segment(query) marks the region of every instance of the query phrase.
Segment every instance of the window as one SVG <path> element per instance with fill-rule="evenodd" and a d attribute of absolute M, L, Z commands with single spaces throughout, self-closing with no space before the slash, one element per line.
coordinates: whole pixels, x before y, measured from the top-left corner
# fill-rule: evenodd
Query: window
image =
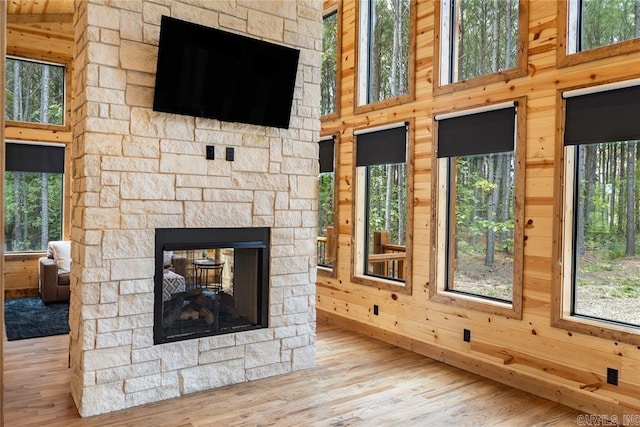
<path fill-rule="evenodd" d="M 588 61 L 631 52 L 640 49 L 640 30 L 638 18 L 640 11 L 635 0 L 570 0 L 566 2 L 559 3 L 558 18 L 560 40 L 566 40 L 566 48 L 561 46 L 558 50 L 558 64 L 562 66 L 573 65 Z"/>
<path fill-rule="evenodd" d="M 320 167 L 318 179 L 319 183 L 318 206 L 318 227 L 317 250 L 317 265 L 320 267 L 319 272 L 335 269 L 337 245 L 336 239 L 337 233 L 335 226 L 335 171 L 334 173 L 335 146 L 334 137 L 329 138 L 320 140 L 319 145 L 319 159 Z"/>
<path fill-rule="evenodd" d="M 409 86 L 411 70 L 410 49 L 410 0 L 361 0 L 359 4 L 360 18 L 359 30 L 360 34 L 359 47 L 359 76 L 358 99 L 357 105 L 363 105 L 400 97 L 409 94 Z"/>
<path fill-rule="evenodd" d="M 338 65 L 338 11 L 336 10 L 325 16 L 323 20 L 323 49 L 321 65 L 321 115 L 326 116 L 337 112 L 337 101 L 339 96 L 338 89 L 338 77 L 337 73 Z"/>
<path fill-rule="evenodd" d="M 410 258 L 408 251 L 410 244 L 407 240 L 406 232 L 408 220 L 407 209 L 407 132 L 405 124 L 374 130 L 367 130 L 356 133 L 356 159 L 355 212 L 356 240 L 354 258 L 354 281 L 366 284 L 385 285 L 391 288 L 398 288 L 406 285 L 409 270 L 408 265 Z"/>
<path fill-rule="evenodd" d="M 64 66 L 9 57 L 6 61 L 6 83 L 5 116 L 6 120 L 44 124 L 64 125 L 64 93 L 65 71 Z"/>
<path fill-rule="evenodd" d="M 431 299 L 488 310 L 514 317 L 520 316 L 521 298 L 521 269 L 516 268 L 522 261 L 522 208 L 523 168 L 519 166 L 523 151 L 516 140 L 517 133 L 523 132 L 524 118 L 516 116 L 518 103 L 511 102 L 479 109 L 437 116 L 437 233 L 434 258 L 435 280 L 431 280 Z"/>
<path fill-rule="evenodd" d="M 571 0 L 569 6 L 571 22 L 575 21 L 568 45 L 570 53 L 578 52 L 626 41 L 638 37 L 640 30 L 636 22 L 639 12 L 636 0 Z"/>
<path fill-rule="evenodd" d="M 607 324 L 619 331 L 640 331 L 640 317 L 637 308 L 640 297 L 640 260 L 637 249 L 640 197 L 638 193 L 640 182 L 638 142 L 640 138 L 640 126 L 637 119 L 640 108 L 640 81 L 623 83 L 564 93 L 566 110 L 564 139 L 565 159 L 565 184 L 563 242 L 563 288 L 561 314 L 561 318 L 589 325 L 599 325 L 590 331 L 601 331 Z M 625 334 L 611 335 L 617 339 L 625 340 Z"/>
<path fill-rule="evenodd" d="M 64 162 L 64 147 L 58 146 L 16 143 L 6 143 L 5 199 L 5 245 L 6 253 L 17 252 L 39 252 L 46 251 L 48 241 L 62 239 L 62 205 Z"/>
<path fill-rule="evenodd" d="M 527 8 L 518 0 L 444 0 L 436 5 L 441 9 L 436 15 L 439 20 L 437 27 L 439 32 L 440 46 L 438 77 L 437 82 L 442 86 L 490 75 L 489 81 L 508 79 L 526 73 L 527 18 L 526 14 Z M 484 79 L 477 84 L 483 84 L 488 81 Z"/>

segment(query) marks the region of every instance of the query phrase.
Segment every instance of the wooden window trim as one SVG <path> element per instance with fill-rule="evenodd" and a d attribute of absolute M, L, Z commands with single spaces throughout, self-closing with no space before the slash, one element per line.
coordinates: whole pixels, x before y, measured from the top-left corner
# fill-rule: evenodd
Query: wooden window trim
<path fill-rule="evenodd" d="M 569 16 L 568 9 L 569 1 L 559 2 L 557 4 L 557 16 L 558 30 L 557 47 L 556 51 L 557 55 L 557 64 L 558 68 L 568 67 L 617 56 L 628 54 L 635 52 L 640 51 L 640 38 L 633 39 L 614 44 L 599 47 L 574 53 L 567 53 L 567 47 L 569 34 L 568 23 Z"/>
<path fill-rule="evenodd" d="M 409 34 L 408 83 L 407 94 L 392 98 L 365 104 L 359 106 L 360 92 L 360 86 L 359 81 L 361 74 L 359 57 L 361 53 L 360 50 L 359 35 L 361 30 L 360 25 L 360 14 L 361 0 L 356 1 L 355 30 L 356 39 L 355 44 L 355 86 L 353 102 L 354 108 L 353 110 L 354 114 L 360 114 L 400 105 L 411 102 L 415 100 L 416 51 L 416 23 L 417 9 L 415 0 L 410 0 L 409 23 Z"/>
<path fill-rule="evenodd" d="M 335 255 L 332 268 L 323 267 L 318 265 L 317 268 L 317 274 L 319 277 L 336 278 L 337 276 L 339 258 L 338 253 L 338 239 L 339 235 L 338 230 L 338 212 L 339 190 L 338 185 L 339 179 L 339 160 L 340 136 L 339 132 L 334 134 L 325 134 L 321 135 L 322 139 L 330 136 L 333 137 L 334 143 L 334 173 L 333 216 L 334 220 L 333 233 L 333 239 L 334 245 L 333 252 Z"/>
<path fill-rule="evenodd" d="M 527 107 L 527 97 L 521 97 L 512 100 L 517 102 L 517 120 L 515 150 L 514 238 L 513 294 L 511 303 L 502 303 L 478 296 L 467 295 L 446 291 L 443 276 L 451 273 L 445 270 L 445 259 L 449 255 L 445 253 L 447 234 L 439 223 L 441 218 L 449 215 L 447 201 L 443 200 L 442 193 L 449 185 L 446 179 L 446 171 L 438 164 L 448 159 L 437 159 L 435 151 L 437 146 L 438 128 L 437 120 L 433 119 L 434 137 L 432 160 L 433 179 L 432 188 L 432 195 L 433 207 L 431 215 L 431 244 L 432 250 L 430 266 L 429 291 L 430 301 L 470 310 L 480 311 L 515 319 L 522 319 L 523 280 L 524 260 L 524 212 L 525 178 Z M 451 111 L 441 111 L 433 115 L 447 113 Z M 475 105 L 467 108 L 471 109 L 481 106 Z"/>
<path fill-rule="evenodd" d="M 528 40 L 529 18 L 529 0 L 519 0 L 518 54 L 517 67 L 499 72 L 484 75 L 444 85 L 440 85 L 440 67 L 441 55 L 446 53 L 440 51 L 442 46 L 440 42 L 442 35 L 440 34 L 441 22 L 441 0 L 435 1 L 434 11 L 435 23 L 433 74 L 433 95 L 436 96 L 449 94 L 463 90 L 479 87 L 493 83 L 500 82 L 508 82 L 513 79 L 526 76 L 528 72 Z"/>
<path fill-rule="evenodd" d="M 569 181 L 573 181 L 572 173 L 569 169 L 573 160 L 565 148 L 564 141 L 565 105 L 561 95 L 563 91 L 578 88 L 558 89 L 556 100 L 556 122 L 560 124 L 557 128 L 556 135 L 556 150 L 555 154 L 556 162 L 554 175 L 556 176 L 554 192 L 559 196 L 554 198 L 553 214 L 554 220 L 553 239 L 555 243 L 552 248 L 552 260 L 557 260 L 552 263 L 551 326 L 571 332 L 575 332 L 591 336 L 640 346 L 640 328 L 629 327 L 604 320 L 600 321 L 584 317 L 571 315 L 571 307 L 572 279 L 566 275 L 571 275 L 572 245 L 566 245 L 567 236 L 572 234 L 566 229 L 572 227 L 571 221 L 566 221 L 567 215 L 572 215 L 573 207 L 566 201 L 573 196 L 573 187 L 568 185 Z"/>
<path fill-rule="evenodd" d="M 336 65 L 336 100 L 334 108 L 334 112 L 321 116 L 320 120 L 323 122 L 335 120 L 340 117 L 341 97 L 342 65 L 341 67 L 342 55 L 342 2 L 335 0 L 329 0 L 324 2 L 323 7 L 323 19 L 331 14 L 336 13 L 337 28 Z"/>
<path fill-rule="evenodd" d="M 354 183 L 352 187 L 352 208 L 351 262 L 350 279 L 352 283 L 373 287 L 382 290 L 408 295 L 412 295 L 412 276 L 413 228 L 414 172 L 414 140 L 415 118 L 408 118 L 402 121 L 406 122 L 407 136 L 406 172 L 407 178 L 406 184 L 407 192 L 406 198 L 405 247 L 405 256 L 406 274 L 404 283 L 387 279 L 364 275 L 356 274 L 356 268 L 359 258 L 356 251 L 363 246 L 364 234 L 359 232 L 358 225 L 359 207 L 362 200 L 358 204 L 358 200 L 363 198 L 359 194 L 365 189 L 358 177 L 358 168 L 356 164 L 356 137 L 353 138 L 352 176 Z M 389 124 L 397 123 L 403 120 L 395 120 L 391 122 L 378 124 L 382 126 Z M 356 130 L 363 130 L 373 126 L 367 126 Z"/>

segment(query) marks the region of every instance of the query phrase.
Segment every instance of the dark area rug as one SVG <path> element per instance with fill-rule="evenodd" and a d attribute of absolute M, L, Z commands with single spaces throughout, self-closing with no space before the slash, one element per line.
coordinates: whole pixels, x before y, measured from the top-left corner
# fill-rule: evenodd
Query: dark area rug
<path fill-rule="evenodd" d="M 5 329 L 8 341 L 47 336 L 65 334 L 69 332 L 68 318 L 69 316 L 69 303 L 53 303 L 45 305 L 41 298 L 37 297 L 33 298 L 22 298 L 5 300 Z"/>

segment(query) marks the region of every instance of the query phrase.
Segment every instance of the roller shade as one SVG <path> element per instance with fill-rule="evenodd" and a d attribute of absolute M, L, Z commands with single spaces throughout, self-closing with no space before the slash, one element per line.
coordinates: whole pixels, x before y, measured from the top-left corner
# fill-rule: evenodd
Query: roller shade
<path fill-rule="evenodd" d="M 334 172 L 334 138 L 319 141 L 319 157 L 320 173 L 329 172 Z"/>
<path fill-rule="evenodd" d="M 570 145 L 623 141 L 640 139 L 640 86 L 634 86 L 570 97 L 565 100 L 566 114 L 565 124 L 564 145 Z"/>
<path fill-rule="evenodd" d="M 6 170 L 17 172 L 57 173 L 64 174 L 64 147 L 56 146 L 50 146 L 31 144 L 6 143 Z"/>
<path fill-rule="evenodd" d="M 406 125 L 376 131 L 360 133 L 356 137 L 356 166 L 364 166 L 386 164 L 402 163 L 406 162 Z"/>
<path fill-rule="evenodd" d="M 512 105 L 508 107 L 466 115 L 437 120 L 438 124 L 438 157 L 452 157 L 496 153 L 513 151 L 515 138 L 515 124 L 516 106 Z"/>

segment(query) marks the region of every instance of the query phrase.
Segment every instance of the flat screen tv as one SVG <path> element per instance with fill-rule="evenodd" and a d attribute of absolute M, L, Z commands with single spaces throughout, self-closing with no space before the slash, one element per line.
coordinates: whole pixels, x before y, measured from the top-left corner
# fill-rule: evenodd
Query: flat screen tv
<path fill-rule="evenodd" d="M 299 50 L 164 16 L 162 16 L 159 43 L 153 110 L 157 111 L 217 119 L 222 121 L 237 122 L 288 129 L 299 55 Z"/>

